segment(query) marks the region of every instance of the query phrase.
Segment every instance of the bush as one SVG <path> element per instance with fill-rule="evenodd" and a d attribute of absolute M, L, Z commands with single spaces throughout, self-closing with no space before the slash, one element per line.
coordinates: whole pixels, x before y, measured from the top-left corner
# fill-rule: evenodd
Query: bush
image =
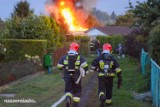
<path fill-rule="evenodd" d="M 90 54 L 89 49 L 89 42 L 90 38 L 87 36 L 81 36 L 80 43 L 79 42 L 80 46 L 80 53 L 85 56 L 89 56 L 89 52 Z"/>
<path fill-rule="evenodd" d="M 148 42 L 149 52 L 151 56 L 157 63 L 158 64 L 160 65 L 160 25 L 157 26 L 150 32 Z"/>
<path fill-rule="evenodd" d="M 104 43 L 110 43 L 112 45 L 113 51 L 114 53 L 114 51 L 118 45 L 120 43 L 124 44 L 123 40 L 123 36 L 121 35 L 117 35 L 113 36 L 97 36 L 96 40 L 97 38 L 100 42 L 100 46 L 102 47 Z"/>
<path fill-rule="evenodd" d="M 44 40 L 32 40 L 16 39 L 0 39 L 0 43 L 2 43 L 5 47 L 7 51 L 5 53 L 5 60 L 8 61 L 21 61 L 26 59 L 25 57 L 25 53 L 26 54 L 33 56 L 37 55 L 42 56 L 44 53 L 46 49 L 46 42 L 48 41 Z"/>
<path fill-rule="evenodd" d="M 138 59 L 139 61 L 140 59 L 140 57 L 142 48 L 144 48 L 147 52 L 147 40 L 148 36 L 147 38 L 146 33 L 144 33 L 140 30 L 139 29 L 135 29 L 131 34 L 132 35 L 125 36 L 124 39 L 126 51 L 126 55 L 127 54 L 133 57 Z"/>
<path fill-rule="evenodd" d="M 45 16 L 42 15 L 42 16 L 31 15 L 24 18 L 20 18 L 15 16 L 10 19 L 6 20 L 6 28 L 2 34 L 4 40 L 5 39 L 39 39 L 44 40 L 44 39 L 48 40 L 47 45 L 48 48 L 53 48 L 60 46 L 62 41 L 65 39 L 62 33 L 64 31 L 61 31 L 59 26 L 57 25 L 56 21 L 52 18 Z"/>

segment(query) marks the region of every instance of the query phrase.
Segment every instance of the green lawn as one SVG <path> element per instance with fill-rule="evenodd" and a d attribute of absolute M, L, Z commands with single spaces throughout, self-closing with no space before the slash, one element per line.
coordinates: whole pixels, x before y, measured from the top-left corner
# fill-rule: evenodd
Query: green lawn
<path fill-rule="evenodd" d="M 16 97 L 10 99 L 32 99 L 36 101 L 36 103 L 34 104 L 25 104 L 21 103 L 13 104 L 4 103 L 4 100 L 9 98 L 0 97 L 0 107 L 49 107 L 60 98 L 64 95 L 64 82 L 61 78 L 61 74 L 60 71 L 54 69 L 53 74 L 47 74 L 41 75 L 32 79 L 25 81 L 27 82 L 20 83 L 9 88 L 2 93 L 12 93 L 16 94 Z M 133 98 L 132 92 L 134 92 L 138 90 L 144 86 L 142 85 L 146 83 L 145 82 L 139 70 L 138 69 L 139 63 L 135 60 L 129 57 L 127 57 L 127 58 L 119 60 L 118 60 L 121 67 L 123 71 L 123 85 L 121 89 L 120 90 L 116 89 L 116 85 L 117 78 L 115 78 L 113 94 L 113 103 L 114 103 L 112 107 L 151 107 L 151 104 L 146 102 L 135 101 Z M 84 83 L 82 84 L 86 84 L 88 82 L 87 79 L 88 78 L 94 74 L 90 74 L 84 79 Z M 99 101 L 97 97 L 97 102 L 92 102 L 94 103 L 98 106 Z M 57 107 L 64 107 L 64 103 L 59 106 Z M 89 62 L 91 62 L 92 58 L 91 56 L 89 59 Z M 97 94 L 97 92 L 94 93 Z"/>
<path fill-rule="evenodd" d="M 143 77 L 140 71 L 139 66 L 139 62 L 134 59 L 130 57 L 126 57 L 125 59 L 118 59 L 118 61 L 122 70 L 123 84 L 122 88 L 121 89 L 117 89 L 116 87 L 117 85 L 116 83 L 114 84 L 113 97 L 113 106 L 111 107 L 151 107 L 151 104 L 146 102 L 135 101 L 133 97 L 133 92 L 137 92 L 138 90 L 143 88 L 145 86 L 145 82 L 146 82 Z M 116 82 L 117 80 L 117 78 L 115 78 L 114 81 Z"/>

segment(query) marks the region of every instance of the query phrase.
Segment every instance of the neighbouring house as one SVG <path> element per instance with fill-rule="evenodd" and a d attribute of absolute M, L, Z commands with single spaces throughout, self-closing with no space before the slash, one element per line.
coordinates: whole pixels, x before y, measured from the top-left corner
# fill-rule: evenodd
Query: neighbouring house
<path fill-rule="evenodd" d="M 134 29 L 126 26 L 105 26 L 103 27 L 94 27 L 86 31 L 86 34 L 92 38 L 96 38 L 98 36 L 105 36 L 120 35 L 129 35 L 133 30 Z"/>

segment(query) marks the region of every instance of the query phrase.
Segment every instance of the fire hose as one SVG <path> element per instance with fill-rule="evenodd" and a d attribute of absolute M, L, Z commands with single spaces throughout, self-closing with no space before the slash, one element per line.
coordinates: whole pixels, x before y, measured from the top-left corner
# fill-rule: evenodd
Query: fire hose
<path fill-rule="evenodd" d="M 84 78 L 85 76 L 85 71 L 81 66 L 80 68 L 80 74 L 76 82 L 74 83 L 78 84 L 83 76 Z"/>

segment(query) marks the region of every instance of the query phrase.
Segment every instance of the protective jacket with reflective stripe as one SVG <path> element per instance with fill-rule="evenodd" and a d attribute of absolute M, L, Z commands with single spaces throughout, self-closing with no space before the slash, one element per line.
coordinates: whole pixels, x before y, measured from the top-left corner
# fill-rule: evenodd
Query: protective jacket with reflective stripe
<path fill-rule="evenodd" d="M 111 54 L 108 58 L 109 59 L 105 59 L 104 56 L 104 54 L 102 54 L 102 55 L 93 60 L 92 64 L 91 65 L 91 69 L 95 71 L 98 69 L 99 74 L 97 75 L 100 76 L 104 76 L 105 74 L 105 67 L 107 66 L 108 67 L 107 76 L 115 76 L 115 74 L 116 72 L 118 77 L 119 76 L 121 75 L 121 70 L 119 66 L 119 65 L 115 59 Z"/>
<path fill-rule="evenodd" d="M 84 68 L 85 71 L 89 70 L 88 69 L 88 65 L 84 58 L 80 55 L 66 55 L 62 57 L 59 62 L 57 66 L 58 69 L 62 70 L 64 67 L 64 70 L 69 71 L 67 72 L 72 71 L 79 71 L 80 65 L 83 69 Z"/>

